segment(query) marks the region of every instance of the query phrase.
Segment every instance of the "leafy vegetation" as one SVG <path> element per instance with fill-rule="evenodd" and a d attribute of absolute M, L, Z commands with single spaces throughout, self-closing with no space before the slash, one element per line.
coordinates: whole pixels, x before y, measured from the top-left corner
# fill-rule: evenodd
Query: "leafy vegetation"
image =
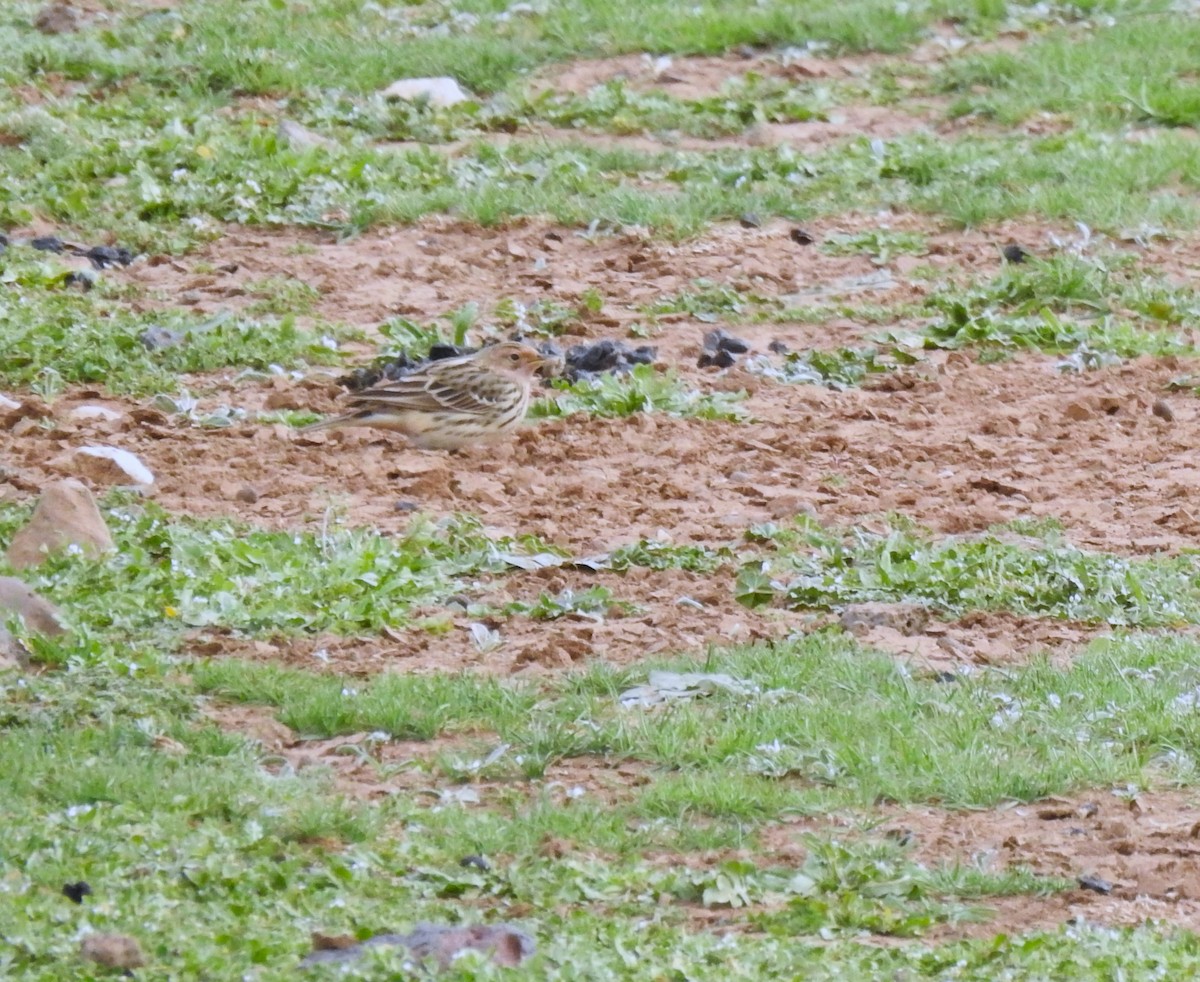
<path fill-rule="evenodd" d="M 44 650 L 44 656 L 56 661 L 78 656 L 119 655 L 130 645 L 134 651 L 175 650 L 190 630 L 207 629 L 257 635 L 329 632 L 350 634 L 407 624 L 412 607 L 454 594 L 461 577 L 509 569 L 508 557 L 545 548 L 535 541 L 495 540 L 485 535 L 477 523 L 465 518 L 436 524 L 416 520 L 400 538 L 326 523 L 318 531 L 274 532 L 225 521 L 175 520 L 153 505 L 129 503 L 108 508 L 107 517 L 117 548 L 113 554 L 96 560 L 64 551 L 39 568 L 33 584 L 52 597 L 70 598 L 76 639 Z M 0 511 L 0 534 L 5 538 L 27 512 L 10 506 Z"/>
<path fill-rule="evenodd" d="M 99 286 L 82 293 L 66 281 L 70 271 L 56 261 L 13 249 L 0 273 L 0 384 L 33 386 L 49 396 L 69 384 L 103 382 L 112 392 L 144 394 L 176 390 L 178 373 L 211 371 L 229 367 L 267 369 L 274 365 L 289 367 L 310 363 L 331 363 L 339 361 L 338 340 L 346 331 L 331 328 L 324 333 L 301 329 L 290 314 L 275 320 L 263 321 L 225 314 L 204 318 L 177 309 L 137 313 L 130 309 L 118 288 L 109 285 L 101 272 Z"/>
<path fill-rule="evenodd" d="M 200 689 L 225 699 L 270 704 L 289 727 L 317 737 L 377 731 L 398 739 L 488 733 L 473 745 L 468 759 L 489 762 L 472 780 L 540 778 L 565 759 L 584 757 L 643 765 L 654 780 L 622 788 L 626 818 L 682 820 L 689 814 L 717 823 L 740 822 L 746 831 L 791 812 L 818 813 L 841 808 L 870 808 L 876 801 L 938 802 L 954 807 L 991 805 L 1006 799 L 1028 800 L 1094 786 L 1144 786 L 1156 778 L 1194 782 L 1198 764 L 1189 750 L 1200 736 L 1195 641 L 1145 635 L 1096 643 L 1065 670 L 1038 659 L 1026 667 L 960 674 L 951 682 L 914 674 L 891 658 L 863 651 L 842 634 L 825 632 L 787 643 L 652 661 L 633 670 L 617 671 L 601 663 L 540 688 L 462 677 L 383 676 L 364 682 L 224 660 L 197 664 L 192 673 Z M 655 672 L 718 672 L 739 681 L 738 691 L 716 691 L 702 699 L 671 701 L 657 708 L 622 704 L 619 694 Z M 454 763 L 448 776 L 461 780 L 466 769 Z"/>
<path fill-rule="evenodd" d="M 749 368 L 756 373 L 781 382 L 825 385 L 830 388 L 841 389 L 861 384 L 869 376 L 886 374 L 900 367 L 916 363 L 920 359 L 896 345 L 886 350 L 875 348 L 841 348 L 830 350 L 815 349 L 803 352 L 788 352 L 779 364 L 767 358 L 760 358 L 750 363 Z"/>
<path fill-rule="evenodd" d="M 738 598 L 752 607 L 778 596 L 797 607 L 820 607 L 866 601 L 920 601 L 952 614 L 981 609 L 1002 609 L 1019 613 L 1142 627 L 1200 622 L 1200 567 L 1192 555 L 1138 559 L 1088 552 L 1069 545 L 1051 531 L 1040 541 L 1027 544 L 996 535 L 933 538 L 904 523 L 896 523 L 886 534 L 824 528 L 802 517 L 793 528 L 762 527 L 755 533 L 776 543 L 780 552 L 774 559 L 749 562 L 738 575 Z"/>
<path fill-rule="evenodd" d="M 601 417 L 621 417 L 638 413 L 661 412 L 670 415 L 739 422 L 748 418 L 740 403 L 745 395 L 725 392 L 702 393 L 686 383 L 673 372 L 659 373 L 652 365 L 637 365 L 629 373 L 618 375 L 610 374 L 571 383 L 557 382 L 553 387 L 559 390 L 555 397 L 535 401 L 529 413 L 533 418 L 562 417 L 582 412 Z"/>

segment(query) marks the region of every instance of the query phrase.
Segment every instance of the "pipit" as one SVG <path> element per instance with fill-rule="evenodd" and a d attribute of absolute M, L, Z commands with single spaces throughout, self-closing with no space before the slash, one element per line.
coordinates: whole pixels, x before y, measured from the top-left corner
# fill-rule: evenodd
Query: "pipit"
<path fill-rule="evenodd" d="M 424 449 L 453 449 L 488 442 L 515 429 L 523 421 L 530 399 L 532 379 L 537 369 L 553 362 L 525 344 L 510 341 L 496 344 L 467 355 L 435 361 L 398 379 L 355 393 L 349 397 L 350 410 L 342 415 L 304 427 L 306 431 L 345 426 L 366 426 L 401 431 L 417 446 Z"/>

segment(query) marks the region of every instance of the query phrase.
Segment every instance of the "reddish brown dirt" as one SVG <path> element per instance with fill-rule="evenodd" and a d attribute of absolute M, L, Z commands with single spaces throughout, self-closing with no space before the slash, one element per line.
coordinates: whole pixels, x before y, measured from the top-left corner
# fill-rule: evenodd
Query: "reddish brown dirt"
<path fill-rule="evenodd" d="M 992 872 L 1026 868 L 1039 875 L 1077 880 L 1081 877 L 1097 878 L 1112 887 L 1108 894 L 1081 887 L 1042 898 L 1026 896 L 986 900 L 993 913 L 984 923 L 940 928 L 933 936 L 991 936 L 995 933 L 1054 928 L 1074 918 L 1105 925 L 1130 925 L 1157 918 L 1193 930 L 1200 928 L 1200 814 L 1195 796 L 1172 792 L 1142 793 L 1129 800 L 1104 790 L 1082 796 L 980 811 L 950 811 L 927 807 L 896 810 L 871 835 L 899 836 L 913 843 L 912 858 L 930 867 L 959 864 Z M 833 816 L 779 826 L 764 835 L 767 854 L 799 861 L 804 856 L 803 835 L 812 832 L 829 833 Z M 861 837 L 860 816 L 843 816 L 846 837 Z"/>
<path fill-rule="evenodd" d="M 661 359 L 702 390 L 746 390 L 754 423 L 709 422 L 652 415 L 612 421 L 578 417 L 533 425 L 508 446 L 471 452 L 465 459 L 412 451 L 401 438 L 367 431 L 301 435 L 285 427 L 246 423 L 218 431 L 193 428 L 133 402 L 75 391 L 47 409 L 55 427 L 20 425 L 9 442 L 0 496 L 23 499 L 70 466 L 57 462 L 65 451 L 86 442 L 112 443 L 138 454 L 157 476 L 154 498 L 170 510 L 199 515 L 232 515 L 270 527 L 295 528 L 334 519 L 400 533 L 413 518 L 398 502 L 434 516 L 471 512 L 498 534 L 533 534 L 585 557 L 641 538 L 735 546 L 749 526 L 806 512 L 829 524 L 879 525 L 888 511 L 906 514 L 941 534 L 973 533 L 1015 518 L 1058 517 L 1075 545 L 1137 555 L 1191 548 L 1200 525 L 1193 500 L 1200 486 L 1192 452 L 1197 406 L 1191 396 L 1170 396 L 1174 423 L 1150 412 L 1170 378 L 1195 367 L 1169 360 L 1144 360 L 1081 375 L 1057 373 L 1051 358 L 1026 356 L 995 365 L 941 352 L 878 388 L 844 391 L 769 382 L 738 368 L 722 374 L 693 367 L 709 322 L 669 314 L 651 339 Z M 465 303 L 507 296 L 575 305 L 588 288 L 602 292 L 606 307 L 562 340 L 626 336 L 632 322 L 651 323 L 641 308 L 705 277 L 802 306 L 832 284 L 849 285 L 840 302 L 878 302 L 902 309 L 932 287 L 905 274 L 912 260 L 960 276 L 998 269 L 997 245 L 1013 238 L 1034 246 L 1046 233 L 1015 224 L 983 232 L 951 233 L 902 215 L 887 225 L 929 233 L 929 256 L 895 258 L 885 287 L 861 292 L 856 285 L 879 272 L 866 256 L 837 257 L 793 243 L 779 223 L 763 229 L 724 228 L 675 246 L 628 235 L 595 240 L 533 222 L 502 230 L 466 229 L 440 220 L 339 243 L 319 236 L 234 230 L 202 256 L 140 265 L 119 273 L 156 295 L 209 311 L 250 302 L 255 283 L 272 276 L 292 276 L 321 289 L 320 314 L 367 328 L 398 312 L 426 322 Z M 660 652 L 781 635 L 806 625 L 800 615 L 744 611 L 732 600 L 732 566 L 707 579 L 683 573 L 600 575 L 577 569 L 513 575 L 487 588 L 498 602 L 603 583 L 638 611 L 596 623 L 567 618 L 549 625 L 515 617 L 501 627 L 502 646 L 483 654 L 470 642 L 465 616 L 444 636 L 418 631 L 368 641 L 320 640 L 272 645 L 266 654 L 314 666 L 313 650 L 325 649 L 338 670 L 554 670 L 597 655 L 626 664 Z M 934 667 L 1019 660 L 1034 650 L 1071 651 L 1095 629 L 996 616 L 908 637 L 876 631 L 867 642 Z M 333 411 L 340 389 L 320 369 L 301 381 L 279 378 L 266 385 L 234 385 L 218 377 L 191 381 L 210 404 Z M 821 323 L 758 324 L 732 327 L 762 353 L 772 339 L 800 348 L 865 343 L 876 329 L 835 316 Z M 72 421 L 71 408 L 100 401 L 127 414 L 116 423 Z M 815 235 L 877 227 L 879 220 L 853 216 L 812 226 Z M 1164 248 L 1154 259 L 1185 276 L 1191 254 Z M 236 263 L 236 274 L 202 271 Z M 300 237 L 313 251 L 289 250 Z"/>

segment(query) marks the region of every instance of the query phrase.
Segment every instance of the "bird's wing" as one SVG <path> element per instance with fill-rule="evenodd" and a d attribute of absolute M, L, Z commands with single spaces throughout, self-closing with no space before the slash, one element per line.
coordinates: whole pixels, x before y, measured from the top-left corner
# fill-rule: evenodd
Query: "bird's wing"
<path fill-rule="evenodd" d="M 370 408 L 383 406 L 421 412 L 448 412 L 469 415 L 485 415 L 494 412 L 496 405 L 511 399 L 510 388 L 513 384 L 490 376 L 486 387 L 457 384 L 453 377 L 420 372 L 355 394 L 349 401 L 353 407 Z"/>

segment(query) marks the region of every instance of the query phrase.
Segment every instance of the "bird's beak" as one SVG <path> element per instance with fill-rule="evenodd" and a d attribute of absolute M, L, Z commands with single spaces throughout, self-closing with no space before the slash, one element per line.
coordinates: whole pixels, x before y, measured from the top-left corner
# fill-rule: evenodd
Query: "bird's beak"
<path fill-rule="evenodd" d="M 561 356 L 555 356 L 543 355 L 540 357 L 539 368 L 543 370 L 548 374 L 557 376 L 562 374 L 565 368 L 565 359 Z"/>

